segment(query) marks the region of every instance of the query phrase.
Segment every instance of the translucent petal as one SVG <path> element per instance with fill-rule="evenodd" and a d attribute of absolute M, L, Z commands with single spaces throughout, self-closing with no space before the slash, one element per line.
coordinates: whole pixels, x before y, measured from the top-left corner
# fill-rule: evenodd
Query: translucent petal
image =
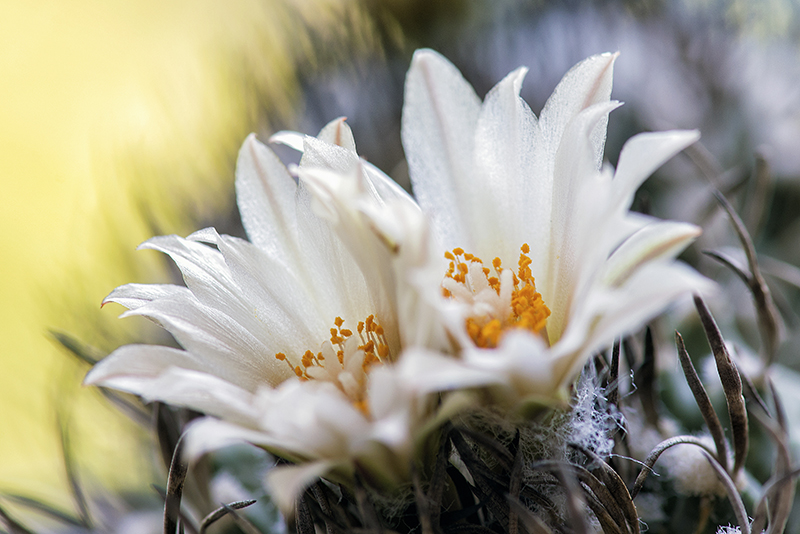
<path fill-rule="evenodd" d="M 613 66 L 618 54 L 605 53 L 593 56 L 584 60 L 573 67 L 564 76 L 548 99 L 540 115 L 541 140 L 544 152 L 552 158 L 558 149 L 558 145 L 569 121 L 581 111 L 595 104 L 608 102 L 610 97 L 613 77 Z M 606 131 L 607 117 L 601 117 L 590 133 L 591 144 L 595 168 L 599 168 L 602 161 Z"/>
<path fill-rule="evenodd" d="M 340 117 L 330 122 L 321 130 L 317 136 L 318 139 L 327 143 L 338 146 L 355 153 L 356 151 L 355 141 L 351 130 L 344 117 Z"/>
<path fill-rule="evenodd" d="M 586 195 L 586 188 L 594 186 L 592 182 L 600 179 L 591 158 L 590 133 L 595 127 L 618 103 L 608 102 L 593 105 L 577 115 L 568 125 L 556 157 L 551 218 L 552 222 L 550 248 L 548 258 L 547 271 L 538 276 L 542 284 L 537 286 L 552 313 L 548 321 L 548 334 L 551 343 L 556 343 L 568 320 L 574 293 L 581 275 L 581 270 L 596 266 L 597 253 L 596 244 L 591 241 L 602 235 L 603 220 L 596 219 L 597 207 L 604 203 L 601 199 L 593 198 L 594 203 L 583 206 L 582 200 L 593 195 Z"/>
<path fill-rule="evenodd" d="M 251 242 L 275 258 L 287 258 L 287 263 L 292 264 L 291 259 L 297 256 L 296 244 L 295 201 L 296 183 L 278 157 L 267 147 L 256 140 L 255 135 L 251 134 L 245 141 L 239 153 L 236 170 L 236 186 L 237 202 L 244 227 Z"/>
<path fill-rule="evenodd" d="M 186 352 L 166 347 L 142 345 L 128 345 L 118 349 L 93 367 L 84 380 L 84 384 L 110 387 L 139 395 L 148 401 L 156 400 L 237 421 L 252 421 L 255 415 L 251 407 L 251 394 L 230 381 L 220 378 L 218 370 Z M 228 378 L 240 382 L 246 381 L 244 376 L 228 373 Z"/>
<path fill-rule="evenodd" d="M 620 154 L 619 160 L 613 183 L 615 203 L 625 209 L 629 208 L 635 192 L 644 180 L 668 160 L 685 148 L 698 140 L 700 136 L 698 131 L 667 131 L 638 134 L 626 142 Z"/>
<path fill-rule="evenodd" d="M 628 333 L 650 320 L 678 298 L 693 293 L 708 294 L 714 291 L 714 284 L 687 266 L 676 262 L 662 260 L 649 263 L 637 270 L 618 288 L 596 288 L 572 317 L 568 328 L 557 345 L 551 348 L 558 361 L 557 373 L 564 385 L 573 378 L 586 361 L 582 356 L 609 347 L 615 338 Z"/>
<path fill-rule="evenodd" d="M 473 171 L 474 134 L 480 109 L 480 100 L 471 87 L 452 64 L 437 53 L 430 50 L 420 50 L 415 53 L 406 81 L 401 133 L 415 195 L 423 209 L 431 213 L 435 221 L 434 228 L 446 249 L 451 249 L 457 246 L 471 247 L 470 236 L 463 231 L 464 221 L 459 207 L 471 204 L 469 193 L 474 182 Z"/>
<path fill-rule="evenodd" d="M 129 309 L 135 309 L 147 303 L 157 299 L 167 297 L 178 294 L 188 294 L 189 290 L 186 287 L 169 284 L 127 284 L 116 288 L 103 300 L 103 305 L 112 302 L 122 305 Z"/>
<path fill-rule="evenodd" d="M 617 286 L 621 284 L 638 268 L 649 262 L 664 258 L 673 258 L 701 234 L 701 229 L 691 224 L 671 221 L 664 221 L 651 224 L 636 232 L 613 253 L 605 267 L 604 284 Z"/>
<path fill-rule="evenodd" d="M 267 472 L 266 482 L 272 496 L 281 510 L 287 515 L 293 512 L 295 503 L 301 492 L 318 478 L 328 472 L 335 464 L 329 461 L 317 461 L 297 465 L 276 467 Z"/>
<path fill-rule="evenodd" d="M 537 177 L 532 171 L 539 162 L 535 161 L 534 147 L 538 141 L 538 125 L 535 117 L 527 105 L 519 96 L 523 78 L 528 69 L 520 68 L 508 75 L 487 94 L 478 119 L 475 144 L 475 155 L 480 181 L 476 182 L 472 196 L 476 205 L 463 207 L 471 231 L 477 240 L 475 254 L 487 258 L 500 257 L 505 264 L 514 264 L 518 257 L 520 244 L 530 241 L 546 247 L 549 236 L 550 196 L 551 180 L 536 181 Z"/>
<path fill-rule="evenodd" d="M 275 359 L 274 354 L 280 350 L 280 345 L 272 344 L 267 346 L 236 320 L 216 309 L 205 306 L 195 300 L 183 298 L 163 298 L 125 313 L 123 317 L 131 315 L 141 315 L 151 318 L 170 332 L 182 346 L 214 369 L 215 373 L 227 379 L 232 373 L 240 386 L 252 391 L 261 383 L 275 385 L 289 376 L 290 372 L 286 364 Z M 266 336 L 270 332 L 265 328 Z"/>

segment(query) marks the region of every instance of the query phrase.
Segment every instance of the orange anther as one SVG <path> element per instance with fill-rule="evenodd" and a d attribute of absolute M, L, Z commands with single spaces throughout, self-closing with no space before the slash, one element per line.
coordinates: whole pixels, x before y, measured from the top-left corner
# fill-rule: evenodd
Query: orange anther
<path fill-rule="evenodd" d="M 341 327 L 343 325 L 344 321 L 342 318 L 337 316 L 334 321 L 335 324 L 337 328 Z"/>
<path fill-rule="evenodd" d="M 510 299 L 496 305 L 494 310 L 485 315 L 467 318 L 465 324 L 467 332 L 478 347 L 489 348 L 495 347 L 500 343 L 504 333 L 510 329 L 524 329 L 537 334 L 545 327 L 550 311 L 544 303 L 541 296 L 535 289 L 535 282 L 531 268 L 533 261 L 528 255 L 532 249 L 526 242 L 520 248 L 521 253 L 518 262 L 518 269 L 510 271 L 511 277 L 509 286 L 513 284 Z M 450 261 L 450 268 L 445 276 L 457 283 L 463 284 L 467 290 L 476 295 L 486 287 L 480 284 L 474 285 L 467 281 L 474 273 L 466 262 L 480 263 L 481 270 L 489 287 L 501 297 L 501 284 L 502 263 L 499 257 L 494 258 L 492 265 L 497 276 L 490 276 L 492 269 L 485 267 L 481 259 L 458 248 L 452 250 L 456 257 L 455 264 Z M 461 298 L 460 293 L 454 293 L 442 287 L 444 297 Z M 465 261 L 458 261 L 461 255 Z M 510 297 L 502 295 L 504 300 Z"/>

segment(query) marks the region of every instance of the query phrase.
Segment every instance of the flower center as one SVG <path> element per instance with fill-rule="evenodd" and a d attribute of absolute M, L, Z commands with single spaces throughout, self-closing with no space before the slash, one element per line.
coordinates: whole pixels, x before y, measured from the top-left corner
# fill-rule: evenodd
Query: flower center
<path fill-rule="evenodd" d="M 279 360 L 285 361 L 296 376 L 301 380 L 324 380 L 335 384 L 363 413 L 368 414 L 366 398 L 367 375 L 372 365 L 384 363 L 392 358 L 383 328 L 375 319 L 374 314 L 357 324 L 357 336 L 350 330 L 343 327 L 344 321 L 340 316 L 334 319 L 335 328 L 330 328 L 330 339 L 322 343 L 320 352 L 315 353 L 310 350 L 306 351 L 300 360 L 300 365 L 293 365 L 285 353 L 278 353 L 274 356 Z"/>
<path fill-rule="evenodd" d="M 536 334 L 541 333 L 551 312 L 536 289 L 530 266 L 532 261 L 528 255 L 530 251 L 528 244 L 522 244 L 517 273 L 502 267 L 500 257 L 492 261 L 492 269 L 486 267 L 481 259 L 458 248 L 445 253 L 445 258 L 450 260 L 449 268 L 442 283 L 443 294 L 468 306 L 470 311 L 466 320 L 466 329 L 476 346 L 483 348 L 496 348 L 504 333 L 512 329 L 524 329 Z"/>

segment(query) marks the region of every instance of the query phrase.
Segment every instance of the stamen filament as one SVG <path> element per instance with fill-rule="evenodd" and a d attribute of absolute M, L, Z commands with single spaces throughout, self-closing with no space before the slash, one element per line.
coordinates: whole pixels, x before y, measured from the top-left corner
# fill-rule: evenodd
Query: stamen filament
<path fill-rule="evenodd" d="M 367 402 L 365 402 L 367 375 L 372 365 L 384 363 L 391 360 L 391 353 L 384 329 L 376 320 L 374 315 L 369 315 L 364 321 L 358 322 L 356 330 L 359 338 L 354 338 L 353 331 L 344 327 L 345 320 L 338 316 L 334 320 L 335 327 L 330 329 L 330 338 L 322 344 L 322 350 L 315 354 L 309 349 L 299 359 L 299 365 L 295 365 L 285 353 L 276 353 L 274 358 L 286 362 L 293 374 L 301 380 L 324 380 L 334 383 L 353 403 L 360 410 L 368 416 Z M 337 358 L 333 359 L 334 353 Z"/>
<path fill-rule="evenodd" d="M 492 270 L 485 266 L 481 259 L 458 248 L 445 253 L 445 258 L 450 260 L 449 267 L 442 284 L 443 295 L 472 305 L 474 314 L 465 320 L 467 332 L 479 348 L 495 348 L 499 343 L 504 333 L 512 329 L 524 329 L 538 335 L 544 328 L 551 311 L 544 303 L 540 294 L 536 291 L 531 269 L 530 246 L 526 243 L 521 246 L 517 272 L 503 268 L 500 258 L 493 258 L 492 267 L 496 276 L 490 276 Z"/>

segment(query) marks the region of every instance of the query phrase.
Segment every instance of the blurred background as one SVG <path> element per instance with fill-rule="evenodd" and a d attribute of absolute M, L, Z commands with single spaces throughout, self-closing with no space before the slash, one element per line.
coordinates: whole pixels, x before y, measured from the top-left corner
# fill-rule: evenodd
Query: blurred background
<path fill-rule="evenodd" d="M 522 94 L 537 113 L 562 75 L 575 63 L 594 52 L 619 51 L 613 97 L 626 103 L 610 120 L 607 157 L 613 164 L 624 140 L 639 131 L 678 128 L 701 129 L 703 144 L 666 166 L 643 189 L 636 204 L 658 216 L 702 223 L 707 233 L 685 258 L 728 287 L 714 311 L 742 346 L 759 346 L 749 296 L 734 277 L 700 254 L 700 250 L 736 244 L 729 228 L 714 206 L 710 183 L 730 194 L 756 241 L 787 328 L 779 359 L 789 369 L 800 370 L 797 340 L 800 233 L 800 8 L 795 0 L 718 0 L 579 2 L 444 0 L 243 0 L 227 4 L 208 0 L 20 1 L 0 0 L 0 178 L 2 185 L 0 281 L 0 494 L 27 496 L 65 510 L 73 508 L 68 472 L 75 469 L 86 487 L 135 494 L 164 479 L 150 433 L 110 404 L 99 391 L 80 387 L 88 365 L 74 355 L 95 359 L 128 342 L 171 343 L 158 329 L 136 319 L 116 320 L 122 308 L 112 304 L 101 310 L 100 301 L 116 286 L 130 282 L 153 283 L 175 279 L 176 273 L 155 251 L 135 252 L 136 245 L 154 234 L 186 234 L 207 225 L 241 236 L 233 195 L 234 162 L 241 141 L 253 130 L 265 141 L 273 131 L 288 128 L 314 134 L 332 118 L 347 116 L 361 154 L 408 187 L 399 130 L 404 75 L 415 48 L 434 47 L 455 63 L 481 95 L 519 64 L 530 67 Z"/>

